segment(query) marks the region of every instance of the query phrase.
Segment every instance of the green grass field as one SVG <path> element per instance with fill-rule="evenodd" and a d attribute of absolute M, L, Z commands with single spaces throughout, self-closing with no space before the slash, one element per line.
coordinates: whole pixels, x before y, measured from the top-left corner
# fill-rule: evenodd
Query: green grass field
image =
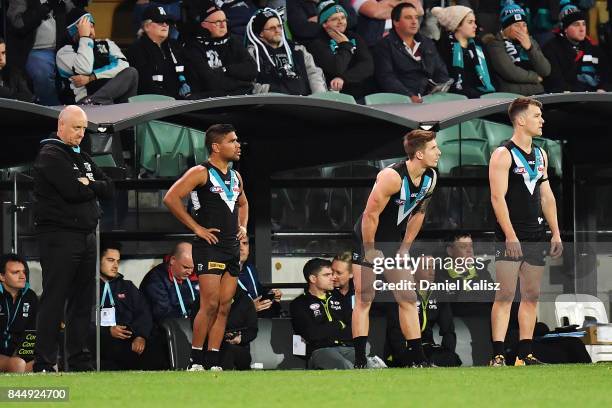
<path fill-rule="evenodd" d="M 297 406 L 320 407 L 350 407 L 409 406 L 428 407 L 445 405 L 455 407 L 507 406 L 546 407 L 577 406 L 612 407 L 612 364 L 592 365 L 561 365 L 536 367 L 476 368 L 397 369 L 346 371 L 266 371 L 244 372 L 140 372 L 31 375 L 0 375 L 0 387 L 69 387 L 70 402 L 61 405 L 109 407 L 113 406 L 130 407 L 142 406 L 175 408 L 182 407 L 292 407 Z"/>

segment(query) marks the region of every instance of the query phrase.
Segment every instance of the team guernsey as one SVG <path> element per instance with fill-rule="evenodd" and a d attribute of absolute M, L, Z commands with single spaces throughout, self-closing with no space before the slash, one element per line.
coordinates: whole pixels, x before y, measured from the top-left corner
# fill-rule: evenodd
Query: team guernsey
<path fill-rule="evenodd" d="M 401 185 L 400 190 L 391 196 L 386 206 L 379 216 L 379 220 L 375 238 L 375 243 L 399 243 L 403 238 L 410 215 L 419 211 L 425 207 L 431 198 L 437 182 L 437 174 L 435 170 L 431 168 L 426 169 L 422 176 L 419 184 L 415 185 L 408 174 L 407 163 L 405 160 L 389 166 L 389 168 L 397 172 L 401 179 Z M 362 226 L 363 214 L 358 220 L 355 226 L 354 231 L 359 247 L 359 252 L 363 251 Z M 386 252 L 382 246 L 380 249 Z"/>
<path fill-rule="evenodd" d="M 200 186 L 191 192 L 191 199 L 198 224 L 208 229 L 213 228 L 220 229 L 215 234 L 219 239 L 218 243 L 212 245 L 197 236 L 194 240 L 193 247 L 193 255 L 197 274 L 221 274 L 226 270 L 233 276 L 239 276 L 239 243 L 237 236 L 239 227 L 238 218 L 238 207 L 237 203 L 242 187 L 237 172 L 231 169 L 224 173 L 209 162 L 205 162 L 201 165 L 206 168 L 208 175 L 206 185 Z"/>
<path fill-rule="evenodd" d="M 541 148 L 532 144 L 530 153 L 526 152 L 510 140 L 501 145 L 509 150 L 512 159 L 508 177 L 508 187 L 505 197 L 511 223 L 519 241 L 529 243 L 522 246 L 524 260 L 534 265 L 543 265 L 543 254 L 545 250 L 542 245 L 533 244 L 544 241 L 544 228 L 541 201 L 540 184 L 545 181 L 544 170 L 546 166 L 544 154 Z M 496 228 L 496 240 L 501 243 L 505 243 L 505 236 L 498 222 Z M 497 247 L 496 259 L 504 260 L 503 248 Z"/>

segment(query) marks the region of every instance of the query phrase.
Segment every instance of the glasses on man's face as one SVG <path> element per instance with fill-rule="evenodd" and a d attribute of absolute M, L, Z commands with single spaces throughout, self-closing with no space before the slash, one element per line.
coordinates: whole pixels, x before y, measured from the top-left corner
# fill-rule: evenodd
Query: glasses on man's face
<path fill-rule="evenodd" d="M 268 28 L 264 28 L 263 31 L 271 31 L 269 32 L 276 31 L 282 31 L 282 25 L 276 25 Z"/>
<path fill-rule="evenodd" d="M 212 24 L 218 27 L 222 27 L 221 26 L 226 24 L 228 20 L 227 19 L 223 19 L 221 20 L 217 20 L 213 21 L 205 20 L 204 21 L 210 24 Z"/>

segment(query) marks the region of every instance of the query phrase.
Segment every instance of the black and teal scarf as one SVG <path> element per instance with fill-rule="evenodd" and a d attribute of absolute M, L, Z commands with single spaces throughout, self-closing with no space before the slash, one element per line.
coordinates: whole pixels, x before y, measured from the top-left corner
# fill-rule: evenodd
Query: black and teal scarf
<path fill-rule="evenodd" d="M 478 46 L 472 38 L 468 42 L 468 48 L 474 60 L 474 64 L 477 76 L 481 82 L 482 86 L 477 87 L 478 90 L 484 93 L 496 92 L 492 84 L 489 73 L 484 53 L 479 45 Z M 461 70 L 465 69 L 463 54 L 463 49 L 452 33 L 451 33 L 449 38 L 451 42 L 453 55 L 452 62 L 453 67 Z M 461 73 L 456 82 L 461 83 Z"/>
<path fill-rule="evenodd" d="M 519 44 L 521 43 L 516 43 L 508 39 L 504 39 L 505 49 L 507 53 L 510 57 L 515 65 L 521 66 L 521 67 L 529 69 L 530 65 L 531 65 L 527 51 Z"/>
<path fill-rule="evenodd" d="M 337 54 L 338 44 L 334 39 L 330 39 L 330 43 L 329 44 L 332 54 L 335 55 Z M 352 45 L 351 50 L 351 52 L 353 55 L 356 49 L 356 43 L 355 39 L 349 39 L 349 41 Z"/>

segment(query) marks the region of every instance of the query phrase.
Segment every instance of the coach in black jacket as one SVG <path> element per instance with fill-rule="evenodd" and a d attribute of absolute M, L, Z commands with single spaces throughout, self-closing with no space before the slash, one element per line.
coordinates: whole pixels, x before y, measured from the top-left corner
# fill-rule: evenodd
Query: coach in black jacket
<path fill-rule="evenodd" d="M 163 338 L 154 330 L 152 318 L 146 300 L 132 282 L 125 279 L 119 272 L 119 267 L 121 244 L 113 242 L 106 242 L 101 245 L 100 252 L 100 271 L 101 275 L 100 290 L 100 307 L 105 310 L 114 309 L 115 315 L 114 322 L 109 322 L 107 318 L 102 320 L 101 335 L 101 365 L 103 370 L 122 369 L 159 370 L 168 368 L 167 349 L 164 345 Z"/>
<path fill-rule="evenodd" d="M 318 258 L 314 258 L 306 263 L 303 270 L 304 276 L 308 284 L 307 291 L 291 302 L 290 308 L 294 332 L 302 337 L 306 343 L 306 354 L 309 358 L 308 365 L 310 369 L 349 369 L 354 367 L 354 350 L 350 323 L 352 310 L 345 310 L 342 301 L 333 295 L 333 275 L 330 261 Z"/>
<path fill-rule="evenodd" d="M 57 341 L 62 320 L 65 316 L 66 354 L 68 358 L 69 369 L 73 371 L 94 369 L 87 343 L 87 332 L 91 315 L 95 281 L 96 251 L 95 229 L 101 215 L 98 199 L 111 197 L 113 193 L 113 182 L 97 167 L 89 155 L 79 149 L 88 121 L 83 109 L 76 106 L 68 106 L 59 114 L 57 134 L 41 142 L 41 148 L 34 163 L 34 222 L 36 227 L 43 278 L 43 289 L 37 323 L 37 336 L 34 371 L 52 371 L 57 361 Z M 64 304 L 68 304 L 64 316 Z"/>

